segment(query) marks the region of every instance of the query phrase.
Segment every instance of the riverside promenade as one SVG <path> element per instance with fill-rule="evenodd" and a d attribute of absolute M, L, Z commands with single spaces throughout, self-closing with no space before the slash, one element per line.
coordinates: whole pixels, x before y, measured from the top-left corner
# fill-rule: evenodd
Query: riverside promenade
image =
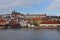
<path fill-rule="evenodd" d="M 36 26 L 33 28 L 40 28 L 51 29 L 49 28 L 54 29 L 60 28 L 60 24 L 40 24 L 40 26 Z"/>

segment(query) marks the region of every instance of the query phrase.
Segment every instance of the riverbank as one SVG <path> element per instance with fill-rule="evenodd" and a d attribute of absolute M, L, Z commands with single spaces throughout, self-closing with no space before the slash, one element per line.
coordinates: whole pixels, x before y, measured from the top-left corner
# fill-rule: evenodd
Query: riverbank
<path fill-rule="evenodd" d="M 60 29 L 60 24 L 40 24 L 40 26 L 31 25 L 29 26 L 25 26 L 19 27 L 19 28 L 17 27 L 19 26 L 15 27 L 19 29 L 20 28 L 32 28 L 43 29 Z M 0 29 L 6 29 L 6 26 L 0 26 Z M 8 26 L 7 29 L 12 29 L 10 27 L 12 26 Z"/>

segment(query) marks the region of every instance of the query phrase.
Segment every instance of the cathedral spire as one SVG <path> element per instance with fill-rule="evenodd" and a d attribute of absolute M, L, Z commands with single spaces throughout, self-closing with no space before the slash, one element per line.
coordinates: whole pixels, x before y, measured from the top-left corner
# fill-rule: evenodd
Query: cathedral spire
<path fill-rule="evenodd" d="M 15 12 L 15 11 L 16 10 L 12 11 Z"/>

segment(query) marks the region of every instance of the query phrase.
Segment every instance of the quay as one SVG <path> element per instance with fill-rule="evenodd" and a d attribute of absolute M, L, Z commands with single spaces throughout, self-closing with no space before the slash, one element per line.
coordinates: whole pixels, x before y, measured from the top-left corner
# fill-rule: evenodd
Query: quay
<path fill-rule="evenodd" d="M 39 28 L 50 29 L 60 29 L 60 24 L 40 24 L 40 26 L 36 26 L 33 28 Z"/>
<path fill-rule="evenodd" d="M 0 25 L 0 29 L 5 29 L 7 27 L 7 29 L 10 27 L 10 28 L 14 27 L 15 28 L 33 28 L 44 29 L 60 29 L 60 24 L 40 24 L 40 26 L 31 25 L 27 25 L 23 24 L 23 26 L 19 25 L 21 26 L 17 25 L 17 26 L 12 25 L 12 27 L 11 26 L 6 27 L 8 26 L 4 25 Z M 24 27 L 24 25 L 25 25 L 25 26 Z"/>

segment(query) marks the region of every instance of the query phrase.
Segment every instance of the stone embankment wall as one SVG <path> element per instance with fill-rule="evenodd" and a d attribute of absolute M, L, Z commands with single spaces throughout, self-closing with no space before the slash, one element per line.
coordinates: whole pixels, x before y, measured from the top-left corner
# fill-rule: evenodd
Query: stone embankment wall
<path fill-rule="evenodd" d="M 36 28 L 60 28 L 60 24 L 39 24 L 41 25 Z"/>

